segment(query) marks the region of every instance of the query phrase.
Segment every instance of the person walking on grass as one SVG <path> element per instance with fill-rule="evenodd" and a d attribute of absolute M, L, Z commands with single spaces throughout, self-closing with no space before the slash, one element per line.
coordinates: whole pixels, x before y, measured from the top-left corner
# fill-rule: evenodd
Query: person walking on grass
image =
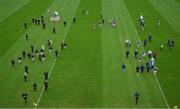
<path fill-rule="evenodd" d="M 58 56 L 58 50 L 55 50 L 55 55 L 57 59 Z"/>
<path fill-rule="evenodd" d="M 45 80 L 44 83 L 45 90 L 49 89 L 48 88 L 48 80 Z"/>
<path fill-rule="evenodd" d="M 135 50 L 134 53 L 135 58 L 139 57 L 138 56 L 138 50 Z"/>
<path fill-rule="evenodd" d="M 27 72 L 28 74 L 28 66 L 26 66 L 28 65 L 24 66 L 24 72 Z"/>
<path fill-rule="evenodd" d="M 20 56 L 18 56 L 18 62 L 21 63 L 22 61 L 22 57 Z"/>
<path fill-rule="evenodd" d="M 28 23 L 24 22 L 24 29 L 27 29 L 27 24 Z"/>
<path fill-rule="evenodd" d="M 144 46 L 145 48 L 147 44 L 147 40 L 145 39 L 144 39 Z"/>
<path fill-rule="evenodd" d="M 29 39 L 29 37 L 27 33 L 26 32 L 25 39 L 26 37 L 26 41 L 30 40 Z"/>
<path fill-rule="evenodd" d="M 120 66 L 122 67 L 122 71 L 125 72 L 126 70 L 126 65 L 124 63 Z"/>
<path fill-rule="evenodd" d="M 63 22 L 64 26 L 65 28 L 67 24 L 67 21 L 65 21 Z"/>
<path fill-rule="evenodd" d="M 136 67 L 136 72 L 138 78 L 139 76 L 140 70 L 140 66 L 138 64 Z"/>
<path fill-rule="evenodd" d="M 44 80 L 48 80 L 48 72 L 46 70 L 44 73 Z"/>
<path fill-rule="evenodd" d="M 15 69 L 15 62 L 12 58 L 11 63 L 13 70 Z"/>
<path fill-rule="evenodd" d="M 128 58 L 130 53 L 127 49 L 126 52 L 126 58 Z"/>
<path fill-rule="evenodd" d="M 152 35 L 150 33 L 148 36 L 148 41 L 151 42 L 152 40 Z"/>
<path fill-rule="evenodd" d="M 140 96 L 138 92 L 135 92 L 134 96 L 135 98 L 135 104 L 138 105 L 139 101 L 139 96 Z"/>
<path fill-rule="evenodd" d="M 26 92 L 25 91 L 22 95 L 23 98 L 25 103 L 27 103 L 28 93 Z"/>
<path fill-rule="evenodd" d="M 76 21 L 76 16 L 74 16 L 73 18 L 73 22 L 75 25 Z"/>
<path fill-rule="evenodd" d="M 34 51 L 34 47 L 35 46 L 31 45 L 31 53 L 35 52 Z"/>
<path fill-rule="evenodd" d="M 26 72 L 24 72 L 24 79 L 26 83 L 27 81 L 28 73 Z"/>
<path fill-rule="evenodd" d="M 26 52 L 24 51 L 22 51 L 22 56 L 24 60 L 26 56 Z"/>
<path fill-rule="evenodd" d="M 33 91 L 36 92 L 37 90 L 37 85 L 35 81 L 33 84 Z"/>

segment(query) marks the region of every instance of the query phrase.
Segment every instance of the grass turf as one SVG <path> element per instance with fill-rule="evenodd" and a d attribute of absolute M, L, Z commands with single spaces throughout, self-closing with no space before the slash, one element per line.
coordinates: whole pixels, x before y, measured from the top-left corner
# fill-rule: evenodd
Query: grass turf
<path fill-rule="evenodd" d="M 153 34 L 153 42 L 149 44 L 145 49 L 159 50 L 160 43 L 173 36 L 176 41 L 177 42 L 179 35 L 171 24 L 171 21 L 167 21 L 168 16 L 163 16 L 163 12 L 157 11 L 149 1 L 145 0 L 69 0 L 52 0 L 44 2 L 44 0 L 32 0 L 23 7 L 14 12 L 11 16 L 0 22 L 1 27 L 0 36 L 1 40 L 0 67 L 0 92 L 1 96 L 0 101 L 0 107 L 33 107 L 33 103 L 38 101 L 38 107 L 120 107 L 125 108 L 130 107 L 167 107 L 163 97 L 155 80 L 153 74 L 142 74 L 138 80 L 135 73 L 135 67 L 137 63 L 133 56 L 133 52 L 136 48 L 136 44 L 139 39 L 143 40 L 149 33 Z M 163 53 L 158 53 L 158 65 L 160 70 L 158 76 L 161 85 L 170 106 L 179 105 L 178 87 L 178 63 L 177 61 L 179 44 L 177 43 L 176 47 L 171 54 L 167 48 Z M 30 60 L 26 59 L 21 64 L 17 64 L 15 71 L 12 71 L 11 67 L 9 64 L 10 58 L 15 58 L 21 54 L 22 50 L 30 51 L 30 46 L 34 45 L 37 50 L 43 43 L 45 46 L 47 39 L 52 39 L 54 50 L 59 49 L 60 42 L 67 41 L 68 45 L 68 48 L 60 51 L 60 55 L 56 61 L 53 53 L 47 53 L 46 62 L 42 64 L 36 60 L 34 63 Z M 61 23 L 64 19 L 68 21 L 68 26 L 64 28 L 62 23 L 52 24 L 48 20 L 50 16 L 47 12 L 47 9 L 57 10 L 60 14 L 62 18 Z M 46 30 L 42 30 L 41 27 L 31 25 L 31 17 L 43 15 L 46 17 L 47 26 Z M 50 73 L 49 88 L 45 93 L 43 90 L 43 72 L 47 70 Z M 125 39 L 129 39 L 133 42 L 129 59 L 125 59 L 125 51 L 126 49 L 123 44 Z M 139 29 L 138 20 L 140 13 L 145 16 L 147 26 L 144 32 Z M 23 66 L 28 64 L 30 71 L 28 83 L 24 83 L 23 78 Z M 102 28 L 98 27 L 93 31 L 92 25 L 98 23 L 100 18 L 100 14 L 103 14 L 105 20 L 105 24 Z M 140 104 L 137 106 L 134 103 L 134 97 L 133 95 L 135 91 L 140 91 Z M 113 29 L 108 21 L 108 20 L 113 17 L 118 21 L 118 27 Z M 27 30 L 23 30 L 23 32 L 19 34 L 19 30 L 23 21 L 27 21 L 29 25 Z M 21 94 L 25 91 L 29 92 L 28 104 L 24 104 Z M 38 85 L 38 91 L 35 93 L 32 92 L 32 85 L 33 81 L 36 81 Z M 121 63 L 127 63 L 127 69 L 126 73 L 121 72 Z M 24 37 L 26 32 L 30 35 L 30 39 L 27 43 Z M 73 16 L 77 17 L 77 24 L 71 24 Z M 83 15 L 81 11 L 84 9 L 88 10 L 89 15 Z M 55 35 L 51 33 L 53 27 L 56 27 L 57 32 Z M 161 26 L 157 28 L 156 24 L 157 20 L 161 20 Z M 171 66 L 167 64 L 172 63 Z"/>
<path fill-rule="evenodd" d="M 23 8 L 18 9 L 13 13 L 11 14 L 5 19 L 0 22 L 0 37 L 1 35 L 0 46 L 1 51 L 0 53 L 0 57 L 14 44 L 25 31 L 23 26 L 24 22 L 26 22 L 28 23 L 28 27 L 31 26 L 31 19 L 34 17 L 40 16 L 44 11 L 48 11 L 46 10 L 48 7 L 50 3 L 51 5 L 52 1 L 53 0 L 46 0 L 48 1 L 40 0 L 31 0 L 23 6 L 21 7 Z M 14 11 L 17 8 L 18 4 L 14 4 Z M 8 1 L 4 1 L 4 8 L 6 5 L 6 3 L 9 3 L 9 0 Z M 4 47 L 3 41 L 4 42 L 6 42 L 6 46 Z M 11 10 L 7 10 L 10 11 L 11 13 Z M 22 32 L 19 31 L 22 30 Z M 48 3 L 43 3 L 46 2 Z M 40 4 L 42 5 L 39 5 Z M 37 8 L 34 8 L 35 7 Z M 8 25 L 10 26 L 7 26 Z"/>
<path fill-rule="evenodd" d="M 162 43 L 164 43 L 170 38 L 175 39 L 177 42 L 179 39 L 179 34 L 173 28 L 175 27 L 172 27 L 173 21 L 175 21 L 175 19 L 172 21 L 167 21 L 167 17 L 162 16 L 160 12 L 156 10 L 150 2 L 146 1 L 141 2 L 143 1 L 138 0 L 135 2 L 134 2 L 131 0 L 127 0 L 126 3 L 132 18 L 135 23 L 137 29 L 142 39 L 142 41 L 146 38 L 148 34 L 153 34 L 154 38 L 154 42 L 149 46 L 148 45 L 146 49 L 149 49 L 158 50 L 158 58 L 157 62 L 160 70 L 159 75 L 160 84 L 161 84 L 168 101 L 170 103 L 171 107 L 180 103 L 176 100 L 180 98 L 180 97 L 177 90 L 174 90 L 175 86 L 176 87 L 178 86 L 174 84 L 174 81 L 179 82 L 177 79 L 180 75 L 178 73 L 179 70 L 177 69 L 179 65 L 177 61 L 176 62 L 179 53 L 178 48 L 179 48 L 179 44 L 177 43 L 175 48 L 171 54 L 169 51 L 169 49 L 164 49 L 164 51 L 162 53 L 159 51 L 161 42 Z M 139 30 L 139 29 L 138 25 L 136 21 L 138 20 L 137 14 L 143 14 L 147 19 L 147 30 L 143 32 Z M 161 26 L 159 27 L 156 26 L 156 24 L 159 19 L 161 22 Z M 134 11 L 135 7 L 138 11 Z M 148 9 L 144 9 L 143 6 L 147 8 Z M 180 7 L 178 7 L 174 9 L 178 9 Z M 168 4 L 167 2 L 166 0 L 166 4 Z M 170 1 L 168 2 L 172 2 L 174 1 Z M 170 5 L 173 3 L 169 3 Z M 151 14 L 148 13 L 152 12 L 151 13 Z"/>
<path fill-rule="evenodd" d="M 1 12 L 0 17 L 0 21 L 1 21 L 6 18 L 14 12 L 18 10 L 18 9 L 23 7 L 24 5 L 30 1 L 31 0 L 18 0 L 20 1 L 14 0 L 5 0 L 7 1 L 1 0 L 0 3 L 0 14 Z"/>

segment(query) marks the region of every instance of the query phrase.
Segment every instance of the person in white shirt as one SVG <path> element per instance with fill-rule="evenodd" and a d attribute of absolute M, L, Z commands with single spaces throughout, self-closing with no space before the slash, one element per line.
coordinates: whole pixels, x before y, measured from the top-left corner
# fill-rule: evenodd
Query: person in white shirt
<path fill-rule="evenodd" d="M 154 69 L 155 61 L 154 57 L 152 57 L 151 60 L 151 69 Z"/>
<path fill-rule="evenodd" d="M 125 43 L 126 47 L 130 47 L 131 45 L 131 41 L 129 40 L 125 40 Z"/>
<path fill-rule="evenodd" d="M 152 56 L 152 51 L 150 49 L 148 52 L 148 57 L 151 58 Z"/>

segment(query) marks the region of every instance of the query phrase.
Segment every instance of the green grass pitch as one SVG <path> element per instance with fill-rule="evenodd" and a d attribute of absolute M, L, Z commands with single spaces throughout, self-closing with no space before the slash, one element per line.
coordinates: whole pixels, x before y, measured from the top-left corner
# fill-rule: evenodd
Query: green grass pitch
<path fill-rule="evenodd" d="M 37 108 L 173 108 L 180 105 L 180 69 L 179 59 L 180 39 L 180 0 L 0 0 L 0 108 L 36 108 L 33 103 L 37 104 Z M 134 52 L 137 48 L 137 42 L 146 40 L 149 34 L 153 35 L 152 42 L 148 42 L 146 47 L 140 47 L 138 51 L 149 50 L 157 51 L 157 58 L 156 62 L 158 66 L 158 72 L 156 78 L 153 73 L 142 73 L 137 79 L 136 70 L 137 61 L 134 57 Z M 40 49 L 42 45 L 46 45 L 48 39 L 53 40 L 53 53 L 49 53 L 47 47 L 45 48 L 46 58 L 44 63 L 39 62 L 37 58 L 33 63 L 30 59 L 23 59 L 22 63 L 18 63 L 18 57 L 23 50 L 29 53 L 32 44 L 36 49 Z M 33 25 L 30 19 L 44 15 L 47 29 L 43 30 L 40 26 Z M 61 19 L 59 23 L 53 23 L 49 21 L 50 17 L 48 10 L 55 10 L 60 13 Z M 171 51 L 165 46 L 162 52 L 160 50 L 161 43 L 165 43 L 169 39 L 175 40 L 175 46 Z M 43 76 L 44 71 L 49 71 L 49 87 L 47 91 L 44 91 Z M 125 55 L 126 48 L 123 42 L 127 39 L 132 40 L 132 45 L 129 49 L 130 53 L 130 57 L 126 60 Z M 143 32 L 139 26 L 139 15 L 145 16 L 145 29 Z M 23 74 L 25 65 L 29 66 L 28 83 L 24 82 Z M 94 30 L 92 26 L 99 23 L 101 13 L 106 23 L 101 27 L 97 25 Z M 139 104 L 135 106 L 135 101 L 134 94 L 137 90 L 140 95 Z M 28 92 L 28 103 L 25 104 L 22 97 L 23 92 Z M 67 49 L 60 50 L 60 43 L 65 41 L 68 45 Z M 33 92 L 32 85 L 35 80 L 39 88 L 37 92 Z M 116 19 L 117 25 L 114 29 L 109 21 L 112 18 Z M 15 70 L 12 70 L 10 59 L 14 59 L 16 62 Z M 127 68 L 125 73 L 122 72 L 121 66 L 124 62 Z M 54 54 L 54 50 L 59 50 L 59 55 L 57 59 Z M 23 29 L 23 23 L 27 22 L 29 28 Z M 78 21 L 72 24 L 72 20 L 75 15 Z M 29 41 L 24 40 L 26 32 L 29 36 Z M 88 15 L 83 15 L 83 9 L 88 10 Z M 63 20 L 67 20 L 67 26 L 63 27 Z M 51 33 L 54 26 L 56 29 L 56 34 Z M 156 25 L 159 20 L 161 25 Z"/>

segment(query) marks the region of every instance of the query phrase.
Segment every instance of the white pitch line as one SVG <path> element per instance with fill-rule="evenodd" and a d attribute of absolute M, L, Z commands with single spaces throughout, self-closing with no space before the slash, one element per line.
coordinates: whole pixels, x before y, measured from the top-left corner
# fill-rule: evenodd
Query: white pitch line
<path fill-rule="evenodd" d="M 52 71 L 57 60 L 56 58 L 53 62 L 52 66 L 51 67 L 50 72 L 48 78 L 49 78 Z M 39 103 L 41 98 L 44 91 L 44 86 L 41 92 L 37 102 L 37 107 Z"/>
<path fill-rule="evenodd" d="M 13 10 L 13 11 L 9 13 L 10 14 L 6 16 L 2 19 L 0 21 L 1 22 L 13 14 L 19 9 L 23 7 L 29 2 L 31 1 L 29 0 L 28 0 L 24 2 L 23 3 L 21 6 L 17 7 L 14 9 Z"/>
<path fill-rule="evenodd" d="M 164 99 L 168 109 L 170 109 L 170 107 L 165 96 L 158 79 L 157 77 L 153 72 L 156 82 Z M 141 43 L 141 41 L 138 33 L 137 33 L 137 31 L 133 22 L 126 7 L 126 5 L 125 8 L 128 14 L 128 16 L 130 18 L 130 20 L 133 26 L 133 28 L 135 32 L 137 37 L 138 37 L 138 39 L 140 42 Z M 148 59 L 148 57 L 146 56 L 147 60 L 150 62 L 150 60 Z M 141 48 L 144 50 L 145 50 L 143 46 Z M 124 1 L 123 2 L 124 3 Z M 125 5 L 125 4 L 124 5 Z"/>
<path fill-rule="evenodd" d="M 51 67 L 51 69 L 50 69 L 48 78 L 49 78 L 51 74 L 55 64 L 57 60 L 57 58 L 55 58 Z M 71 25 L 72 25 L 72 21 L 70 21 L 71 23 L 70 23 L 66 32 L 64 36 L 63 42 L 64 42 L 67 36 L 67 34 L 70 29 Z M 44 86 L 43 88 L 38 99 L 37 104 L 36 102 L 37 105 L 35 109 L 37 109 L 37 107 L 40 101 L 44 91 Z M 77 10 L 79 6 L 80 0 L 78 4 L 78 5 L 74 14 L 72 15 L 75 15 Z M 58 51 L 60 52 L 61 51 L 61 47 L 59 47 Z"/>

